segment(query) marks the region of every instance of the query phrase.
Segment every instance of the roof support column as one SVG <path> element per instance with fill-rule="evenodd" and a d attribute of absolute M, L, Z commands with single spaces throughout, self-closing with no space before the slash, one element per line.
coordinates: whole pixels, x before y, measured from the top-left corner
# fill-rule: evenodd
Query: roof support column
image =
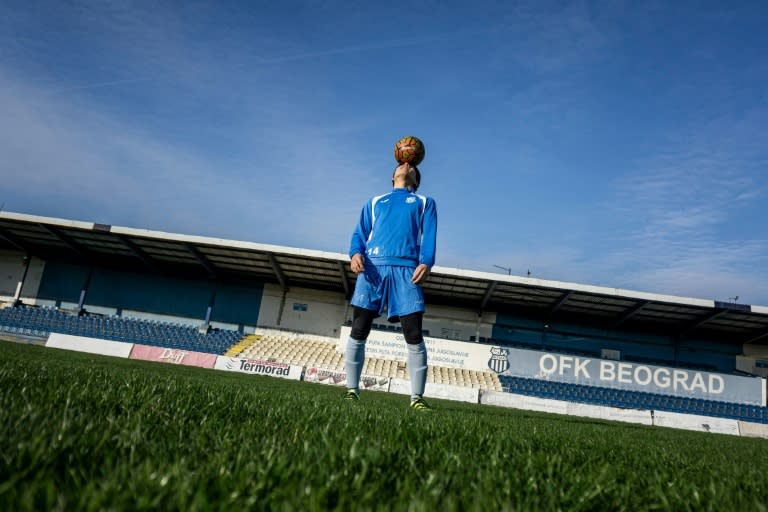
<path fill-rule="evenodd" d="M 491 281 L 488 285 L 484 296 L 481 302 L 480 307 L 480 314 L 484 310 L 493 294 L 498 283 L 497 281 Z"/>
<path fill-rule="evenodd" d="M 760 333 L 743 343 L 746 344 L 750 344 L 755 342 L 763 338 L 768 337 L 768 330 L 766 330 L 761 333 Z"/>
<path fill-rule="evenodd" d="M 203 267 L 206 271 L 211 279 L 217 279 L 217 274 L 216 270 L 211 262 L 194 246 L 190 244 L 186 244 L 186 248 Z"/>
<path fill-rule="evenodd" d="M 288 288 L 287 280 L 277 260 L 273 254 L 269 252 L 268 257 L 269 261 L 285 295 Z"/>
<path fill-rule="evenodd" d="M 24 269 L 20 280 L 17 285 L 13 300 L 13 305 L 16 306 L 20 305 L 22 303 L 21 298 L 21 294 L 28 272 L 31 261 L 31 257 L 28 255 L 23 256 L 24 265 Z"/>
<path fill-rule="evenodd" d="M 78 242 L 58 228 L 53 226 L 41 223 L 37 225 L 63 243 L 79 257 L 86 262 L 90 262 L 91 258 L 85 249 Z"/>
<path fill-rule="evenodd" d="M 25 244 L 16 237 L 13 234 L 2 228 L 0 228 L 0 236 L 11 244 L 19 250 L 30 256 L 31 251 L 25 246 Z"/>
<path fill-rule="evenodd" d="M 651 303 L 649 301 L 645 301 L 639 303 L 625 311 L 618 319 L 614 322 L 613 327 L 615 329 L 638 313 L 646 306 Z"/>
<path fill-rule="evenodd" d="M 84 304 L 90 284 L 92 278 L 93 270 L 93 266 L 89 266 L 88 274 L 81 290 L 77 309 L 79 317 L 85 314 Z"/>
<path fill-rule="evenodd" d="M 155 265 L 151 261 L 147 254 L 137 245 L 130 239 L 124 235 L 117 234 L 116 236 L 131 252 L 135 256 L 141 261 L 148 270 L 156 274 L 160 273 Z"/>
<path fill-rule="evenodd" d="M 215 280 L 211 280 L 211 292 L 209 298 L 209 302 L 206 311 L 203 325 L 200 326 L 199 331 L 200 333 L 205 334 L 210 331 L 210 322 L 215 304 L 216 297 L 217 293 L 217 283 Z"/>
<path fill-rule="evenodd" d="M 571 290 L 564 293 L 550 309 L 547 313 L 547 318 L 549 318 L 562 307 L 562 305 L 566 303 L 571 296 L 572 296 L 575 291 Z"/>
<path fill-rule="evenodd" d="M 729 312 L 727 309 L 716 309 L 702 318 L 695 321 L 682 330 L 679 334 L 681 337 L 687 335 L 691 331 L 697 328 L 702 326 L 708 322 L 718 318 L 725 315 Z"/>
<path fill-rule="evenodd" d="M 282 317 L 285 305 L 287 292 L 287 289 L 284 288 L 282 292 L 278 311 L 277 320 L 277 327 L 281 326 L 282 321 Z"/>

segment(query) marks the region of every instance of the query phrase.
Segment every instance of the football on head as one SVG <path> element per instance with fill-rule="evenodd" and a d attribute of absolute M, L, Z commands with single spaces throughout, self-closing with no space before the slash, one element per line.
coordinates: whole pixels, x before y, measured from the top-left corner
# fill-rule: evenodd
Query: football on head
<path fill-rule="evenodd" d="M 425 154 L 425 149 L 423 143 L 419 138 L 412 136 L 405 136 L 397 141 L 394 148 L 394 154 L 396 161 L 400 164 L 409 163 L 414 166 L 418 165 L 423 161 Z"/>

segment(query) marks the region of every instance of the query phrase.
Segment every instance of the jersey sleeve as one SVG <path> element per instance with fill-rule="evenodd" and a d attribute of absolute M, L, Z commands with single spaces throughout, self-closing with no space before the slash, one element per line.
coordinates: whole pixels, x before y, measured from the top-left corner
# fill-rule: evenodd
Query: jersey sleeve
<path fill-rule="evenodd" d="M 356 254 L 359 253 L 364 255 L 366 250 L 366 244 L 372 228 L 371 222 L 372 218 L 371 205 L 370 199 L 363 208 L 361 212 L 359 220 L 352 235 L 349 252 L 349 256 L 350 258 Z"/>
<path fill-rule="evenodd" d="M 422 221 L 422 236 L 420 253 L 419 258 L 419 264 L 425 264 L 431 268 L 435 262 L 437 223 L 437 214 L 436 203 L 432 198 L 428 197 L 426 202 L 425 209 Z"/>

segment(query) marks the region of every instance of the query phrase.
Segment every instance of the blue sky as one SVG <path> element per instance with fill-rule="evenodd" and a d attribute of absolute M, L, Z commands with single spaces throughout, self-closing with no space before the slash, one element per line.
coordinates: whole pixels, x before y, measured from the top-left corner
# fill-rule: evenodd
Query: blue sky
<path fill-rule="evenodd" d="M 390 189 L 393 142 L 407 133 L 421 137 L 427 148 L 421 191 L 436 199 L 439 213 L 438 265 L 501 273 L 495 265 L 511 268 L 513 274 L 637 290 L 768 305 L 768 30 L 768 2 L 419 2 L 397 9 L 383 2 L 288 2 L 2 2 L 0 12 L 0 201 L 7 211 L 346 253 L 354 224 L 365 199 Z"/>

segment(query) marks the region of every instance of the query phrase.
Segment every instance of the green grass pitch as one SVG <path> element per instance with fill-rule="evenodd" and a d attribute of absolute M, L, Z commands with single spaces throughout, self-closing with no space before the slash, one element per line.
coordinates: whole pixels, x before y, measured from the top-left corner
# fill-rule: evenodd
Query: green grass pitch
<path fill-rule="evenodd" d="M 476 510 L 767 510 L 768 498 L 768 441 L 623 424 L 435 400 L 432 413 L 408 410 L 406 396 L 369 392 L 357 403 L 342 402 L 342 388 L 186 367 L 109 358 L 0 341 L 0 510 Z"/>

